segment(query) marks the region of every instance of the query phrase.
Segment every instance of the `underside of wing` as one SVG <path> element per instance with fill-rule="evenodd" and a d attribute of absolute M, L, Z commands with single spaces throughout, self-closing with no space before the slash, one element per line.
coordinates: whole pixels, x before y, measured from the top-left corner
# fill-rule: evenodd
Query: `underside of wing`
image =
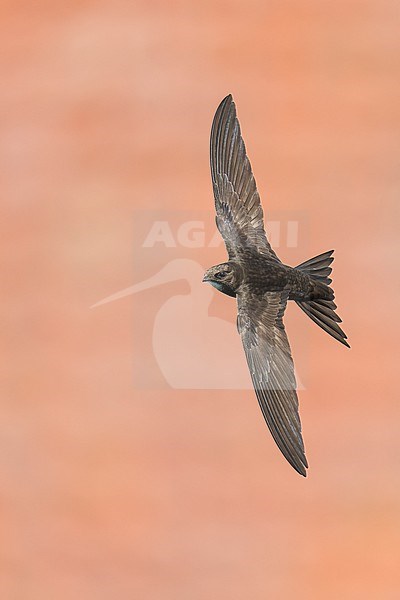
<path fill-rule="evenodd" d="M 216 203 L 222 200 L 227 188 L 227 182 L 231 187 L 231 196 L 239 199 L 246 217 L 246 224 L 253 233 L 252 243 L 259 252 L 278 262 L 279 260 L 269 243 L 264 229 L 263 214 L 259 196 L 249 160 L 247 156 L 244 142 L 241 135 L 239 122 L 237 118 L 235 105 L 230 94 L 221 103 L 216 112 L 213 122 L 210 141 L 210 155 L 211 173 Z M 240 247 L 236 250 L 240 253 Z"/>
<path fill-rule="evenodd" d="M 301 430 L 293 362 L 289 344 L 282 319 L 287 302 L 288 292 L 269 292 L 260 299 L 249 293 L 244 292 L 238 296 L 238 329 L 241 336 L 253 384 L 264 418 L 277 445 L 287 460 L 301 475 L 306 476 L 307 462 Z"/>
<path fill-rule="evenodd" d="M 230 260 L 241 256 L 247 249 L 257 253 L 258 234 L 251 224 L 248 213 L 243 204 L 234 190 L 226 175 L 223 176 L 218 174 L 214 185 L 214 189 L 216 216 L 216 224 L 225 242 Z"/>

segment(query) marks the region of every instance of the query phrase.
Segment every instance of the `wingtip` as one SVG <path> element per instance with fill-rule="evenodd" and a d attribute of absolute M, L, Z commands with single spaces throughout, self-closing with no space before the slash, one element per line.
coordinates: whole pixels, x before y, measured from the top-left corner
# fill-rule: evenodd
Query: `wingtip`
<path fill-rule="evenodd" d="M 212 145 L 213 136 L 213 132 L 215 132 L 218 126 L 218 123 L 223 119 L 223 115 L 227 112 L 229 113 L 230 109 L 235 106 L 233 100 L 232 94 L 229 94 L 223 98 L 219 104 L 216 110 L 213 121 L 211 131 L 211 138 L 210 142 Z"/>
<path fill-rule="evenodd" d="M 285 457 L 296 472 L 304 477 L 307 477 L 307 470 L 309 466 L 308 463 L 307 459 L 304 453 L 303 453 L 301 457 L 299 456 L 298 455 L 295 459 L 293 456 L 289 458 L 286 455 Z"/>
<path fill-rule="evenodd" d="M 297 472 L 298 473 L 305 478 L 307 477 L 307 472 L 306 467 L 302 465 L 301 467 L 295 466 L 294 467 Z M 308 468 L 308 465 L 307 466 Z"/>
<path fill-rule="evenodd" d="M 229 93 L 229 94 L 225 96 L 221 102 L 221 106 L 222 105 L 229 103 L 232 103 L 233 101 L 233 97 L 231 93 Z"/>
<path fill-rule="evenodd" d="M 309 467 L 308 461 L 304 451 L 304 449 L 303 448 L 303 453 L 299 463 L 295 466 L 295 468 L 299 474 L 303 476 L 303 477 L 307 477 L 307 470 Z"/>

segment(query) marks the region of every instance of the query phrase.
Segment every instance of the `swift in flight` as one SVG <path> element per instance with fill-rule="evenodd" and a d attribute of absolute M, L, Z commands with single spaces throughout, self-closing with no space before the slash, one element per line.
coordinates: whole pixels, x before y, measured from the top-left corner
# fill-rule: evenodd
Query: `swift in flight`
<path fill-rule="evenodd" d="M 294 300 L 303 311 L 319 326 L 337 340 L 348 347 L 347 337 L 338 324 L 341 320 L 337 313 L 330 279 L 333 250 L 321 254 L 293 268 L 282 263 L 269 244 L 263 224 L 263 213 L 255 181 L 242 137 L 232 96 L 228 95 L 221 103 L 217 110 L 213 121 L 210 144 L 211 172 L 216 212 L 216 225 L 224 240 L 229 257 L 228 261 L 212 267 L 206 271 L 203 279 L 221 292 L 237 299 L 238 309 L 237 326 L 243 345 L 255 392 L 265 420 L 276 443 L 287 460 L 301 475 L 306 476 L 307 461 L 302 437 L 293 361 L 283 319 L 288 300 Z"/>

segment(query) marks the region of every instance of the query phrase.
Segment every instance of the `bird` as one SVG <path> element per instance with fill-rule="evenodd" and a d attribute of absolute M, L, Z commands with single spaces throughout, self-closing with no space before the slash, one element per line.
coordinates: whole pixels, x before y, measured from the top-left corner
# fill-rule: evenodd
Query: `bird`
<path fill-rule="evenodd" d="M 212 124 L 210 140 L 210 163 L 216 215 L 216 225 L 225 243 L 229 260 L 205 270 L 203 280 L 224 294 L 237 299 L 237 329 L 242 342 L 252 382 L 263 416 L 275 442 L 285 458 L 300 475 L 306 477 L 308 465 L 302 433 L 293 359 L 283 320 L 288 301 L 293 300 L 313 322 L 342 344 L 350 348 L 346 335 L 339 325 L 341 320 L 336 311 L 335 295 L 331 285 L 333 250 L 322 253 L 294 267 L 284 264 L 271 247 L 264 227 L 262 206 L 243 138 L 232 95 L 228 94 L 218 106 Z"/>

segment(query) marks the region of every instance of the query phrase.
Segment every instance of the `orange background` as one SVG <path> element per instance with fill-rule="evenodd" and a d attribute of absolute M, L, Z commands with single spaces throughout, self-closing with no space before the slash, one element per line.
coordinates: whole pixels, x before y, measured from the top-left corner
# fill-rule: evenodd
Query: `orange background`
<path fill-rule="evenodd" d="M 2 599 L 248 599 L 398 599 L 400 586 L 400 413 L 398 393 L 399 219 L 399 74 L 400 44 L 398 3 L 391 0 L 170 2 L 152 1 L 42 1 L 1 3 L 1 260 L 3 268 L 2 391 L 0 424 L 1 498 L 0 574 Z M 132 297 L 91 311 L 91 304 L 132 283 L 132 221 L 135 209 L 168 210 L 191 209 L 212 211 L 212 197 L 208 166 L 208 140 L 212 117 L 221 98 L 232 91 L 265 210 L 308 212 L 310 236 L 291 264 L 335 247 L 335 291 L 352 349 L 347 351 L 290 306 L 286 320 L 295 361 L 302 361 L 302 333 L 307 328 L 310 367 L 307 389 L 299 394 L 310 471 L 308 479 L 300 478 L 277 453 L 251 392 L 136 389 L 132 379 L 132 356 L 142 342 L 132 329 Z M 222 249 L 214 249 L 211 265 L 224 259 Z M 218 311 L 230 299 L 216 299 Z"/>

